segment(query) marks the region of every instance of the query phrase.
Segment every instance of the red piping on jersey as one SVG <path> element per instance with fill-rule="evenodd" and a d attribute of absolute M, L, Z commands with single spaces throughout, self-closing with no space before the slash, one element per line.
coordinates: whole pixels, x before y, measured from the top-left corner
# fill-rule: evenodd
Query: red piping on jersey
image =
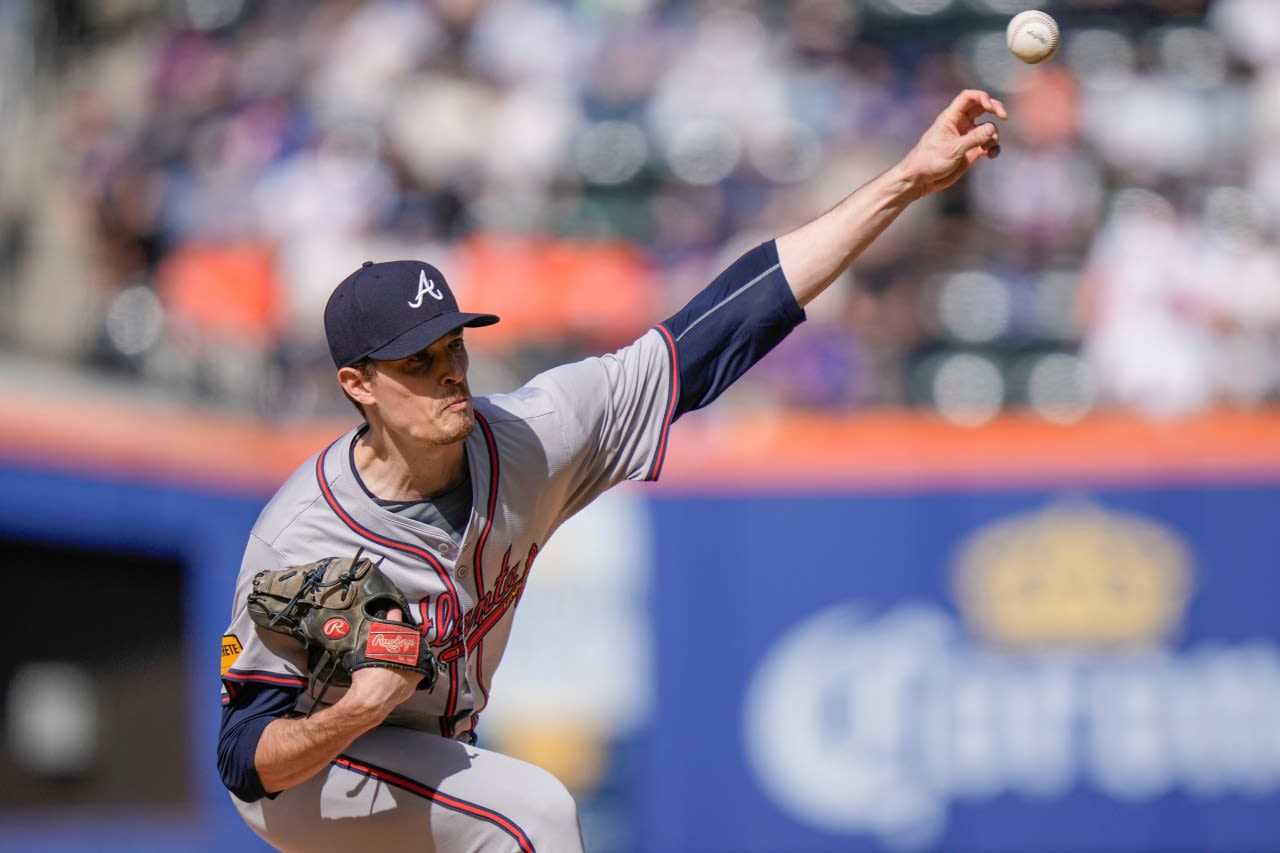
<path fill-rule="evenodd" d="M 317 458 L 316 473 L 319 487 L 328 506 L 349 528 L 361 536 L 382 546 L 418 557 L 428 564 L 445 586 L 446 594 L 457 613 L 462 613 L 457 590 L 448 572 L 431 552 L 419 546 L 385 537 L 360 525 L 340 504 L 329 486 L 324 473 L 324 464 L 328 453 L 342 438 L 333 441 Z M 455 715 L 458 698 L 458 681 L 455 664 L 451 664 L 448 696 L 445 713 L 441 718 L 442 731 L 447 737 L 452 735 L 452 726 L 448 721 Z"/>
<path fill-rule="evenodd" d="M 340 755 L 331 762 L 337 766 L 365 776 L 374 778 L 419 796 L 441 806 L 476 818 L 491 824 L 511 837 L 521 853 L 537 853 L 532 840 L 513 820 L 495 811 L 441 792 L 421 783 L 380 767 L 357 761 L 346 755 Z"/>
<path fill-rule="evenodd" d="M 485 525 L 477 540 L 474 576 L 478 599 L 483 592 L 483 576 L 481 568 L 481 556 L 491 530 L 496 509 L 499 478 L 499 459 L 496 443 L 489 425 L 483 416 L 476 412 L 475 417 L 483 432 L 486 442 L 490 466 L 490 484 Z"/>
<path fill-rule="evenodd" d="M 453 717 L 456 711 L 458 696 L 459 684 L 465 672 L 460 673 L 460 657 L 455 657 L 448 662 L 449 670 L 449 695 L 444 714 L 439 717 L 439 724 L 442 736 L 452 738 L 456 732 Z"/>
<path fill-rule="evenodd" d="M 499 459 L 496 443 L 489 425 L 483 416 L 477 411 L 475 416 L 485 438 L 489 457 L 490 469 L 490 483 L 485 525 L 477 540 L 473 570 L 476 590 L 476 601 L 480 600 L 484 595 L 482 564 L 482 555 L 495 517 L 499 481 L 500 481 Z M 487 704 L 488 693 L 483 674 L 483 657 L 482 642 L 477 643 L 478 656 L 476 670 L 477 682 L 484 700 Z M 476 722 L 473 714 L 473 727 Z"/>
<path fill-rule="evenodd" d="M 285 687 L 293 687 L 305 689 L 307 684 L 305 679 L 257 671 L 238 671 L 234 669 L 230 669 L 220 677 L 225 682 L 231 682 L 227 685 L 230 690 L 235 684 L 248 683 L 261 683 Z"/>
<path fill-rule="evenodd" d="M 422 547 L 383 536 L 362 526 L 339 504 L 324 475 L 324 462 L 328 453 L 337 442 L 335 441 L 318 456 L 316 469 L 319 486 L 327 504 L 349 528 L 361 536 L 386 547 L 416 556 L 428 563 L 445 586 L 448 596 L 456 602 L 458 598 L 457 591 L 449 574 L 435 556 Z"/>
<path fill-rule="evenodd" d="M 671 366 L 671 382 L 666 412 L 663 419 L 658 448 L 652 465 L 645 479 L 651 481 L 657 480 L 660 476 L 666 453 L 669 431 L 673 422 L 680 391 L 679 385 L 678 350 L 672 333 L 664 326 L 660 324 L 655 327 L 663 337 L 669 351 Z"/>

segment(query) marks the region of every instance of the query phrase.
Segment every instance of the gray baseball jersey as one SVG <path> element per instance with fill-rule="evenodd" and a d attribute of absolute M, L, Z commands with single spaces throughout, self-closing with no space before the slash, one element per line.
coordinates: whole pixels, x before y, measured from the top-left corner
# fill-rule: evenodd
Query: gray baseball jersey
<path fill-rule="evenodd" d="M 381 507 L 357 479 L 352 460 L 359 429 L 340 438 L 301 467 L 265 508 L 252 533 L 239 575 L 230 625 L 223 639 L 223 719 L 219 742 L 219 771 L 246 823 L 280 849 L 312 852 L 357 850 L 371 839 L 412 850 L 538 850 L 571 853 L 582 850 L 575 803 L 562 784 L 540 768 L 475 746 L 473 733 L 510 634 L 512 618 L 540 549 L 559 525 L 611 486 L 625 479 L 658 479 L 670 426 L 681 414 L 708 404 L 804 320 L 770 240 L 741 256 L 674 315 L 619 352 L 548 370 L 514 393 L 475 399 L 476 428 L 466 442 L 473 506 L 458 548 L 448 532 Z M 276 795 L 262 791 L 254 751 L 263 728 L 283 713 L 306 713 L 316 702 L 300 643 L 258 628 L 246 614 L 245 600 L 254 572 L 355 554 L 358 548 L 374 556 L 412 604 L 412 614 L 438 657 L 441 677 L 431 691 L 420 691 L 400 706 L 386 723 L 354 741 L 323 772 Z"/>
<path fill-rule="evenodd" d="M 253 528 L 238 578 L 231 621 L 223 641 L 235 658 L 224 662 L 224 701 L 245 684 L 307 687 L 307 660 L 302 645 L 285 636 L 258 628 L 247 614 L 244 604 L 255 572 L 365 551 L 404 593 L 438 661 L 441 676 L 432 691 L 420 690 L 393 712 L 384 725 L 457 740 L 475 727 L 509 637 L 513 616 L 540 549 L 559 525 L 611 486 L 625 479 L 657 478 L 675 405 L 674 345 L 667 330 L 658 326 L 618 353 L 550 369 L 513 393 L 475 398 L 476 428 L 465 443 L 473 494 L 473 509 L 459 548 L 445 532 L 382 508 L 365 489 L 353 470 L 353 448 L 362 428 L 348 433 L 303 464 L 270 501 Z M 322 778 L 350 769 L 395 785 L 394 778 L 423 779 L 422 768 L 404 775 L 389 768 L 403 764 L 403 746 L 380 735 L 359 739 Z M 512 785 L 510 759 L 468 747 L 473 765 L 501 765 L 500 779 L 492 780 L 483 809 L 506 815 L 529 805 L 492 801 Z M 248 821 L 265 833 L 271 822 L 260 816 L 283 812 L 306 791 L 324 792 L 324 778 L 242 808 L 260 817 Z M 431 738 L 418 738 L 419 756 L 442 751 L 446 759 L 465 745 L 439 743 L 423 753 Z M 306 713 L 316 701 L 316 689 L 303 689 L 295 710 Z M 314 822 L 315 804 L 299 808 L 299 819 Z M 548 849 L 574 850 L 570 841 L 557 836 Z M 342 689 L 330 688 L 322 698 L 327 706 L 341 697 Z M 527 787 L 510 791 L 512 801 L 529 796 Z M 277 817 L 276 823 L 291 826 L 296 822 Z"/>

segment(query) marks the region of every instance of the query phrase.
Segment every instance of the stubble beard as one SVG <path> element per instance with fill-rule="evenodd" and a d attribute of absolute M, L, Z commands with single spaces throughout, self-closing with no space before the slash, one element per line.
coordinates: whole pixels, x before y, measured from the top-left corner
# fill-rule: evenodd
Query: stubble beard
<path fill-rule="evenodd" d="M 463 441 L 475 430 L 475 417 L 472 409 L 468 407 L 465 414 L 461 414 L 456 418 L 451 418 L 451 422 L 442 423 L 439 433 L 431 443 L 442 446 L 451 445 Z"/>

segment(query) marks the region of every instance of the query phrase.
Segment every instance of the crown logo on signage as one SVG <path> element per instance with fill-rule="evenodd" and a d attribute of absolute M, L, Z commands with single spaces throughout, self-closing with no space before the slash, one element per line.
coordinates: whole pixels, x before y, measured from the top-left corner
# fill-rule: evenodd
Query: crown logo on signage
<path fill-rule="evenodd" d="M 960 545 L 953 576 L 956 601 L 966 625 L 976 635 L 992 643 L 1011 648 L 1066 647 L 1104 649 L 1151 647 L 1168 641 L 1178 630 L 1191 592 L 1191 562 L 1188 551 L 1174 531 L 1149 519 L 1105 509 L 1083 500 L 1071 500 L 1028 514 L 1015 516 L 980 529 Z"/>

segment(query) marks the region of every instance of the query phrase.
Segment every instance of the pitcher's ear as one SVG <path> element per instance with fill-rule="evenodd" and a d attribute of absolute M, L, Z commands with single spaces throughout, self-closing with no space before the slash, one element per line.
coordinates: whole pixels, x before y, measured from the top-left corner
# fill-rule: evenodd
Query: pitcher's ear
<path fill-rule="evenodd" d="M 366 405 L 374 402 L 371 387 L 376 371 L 371 362 L 367 362 L 343 367 L 338 369 L 337 374 L 338 381 L 344 392 L 356 403 Z"/>

